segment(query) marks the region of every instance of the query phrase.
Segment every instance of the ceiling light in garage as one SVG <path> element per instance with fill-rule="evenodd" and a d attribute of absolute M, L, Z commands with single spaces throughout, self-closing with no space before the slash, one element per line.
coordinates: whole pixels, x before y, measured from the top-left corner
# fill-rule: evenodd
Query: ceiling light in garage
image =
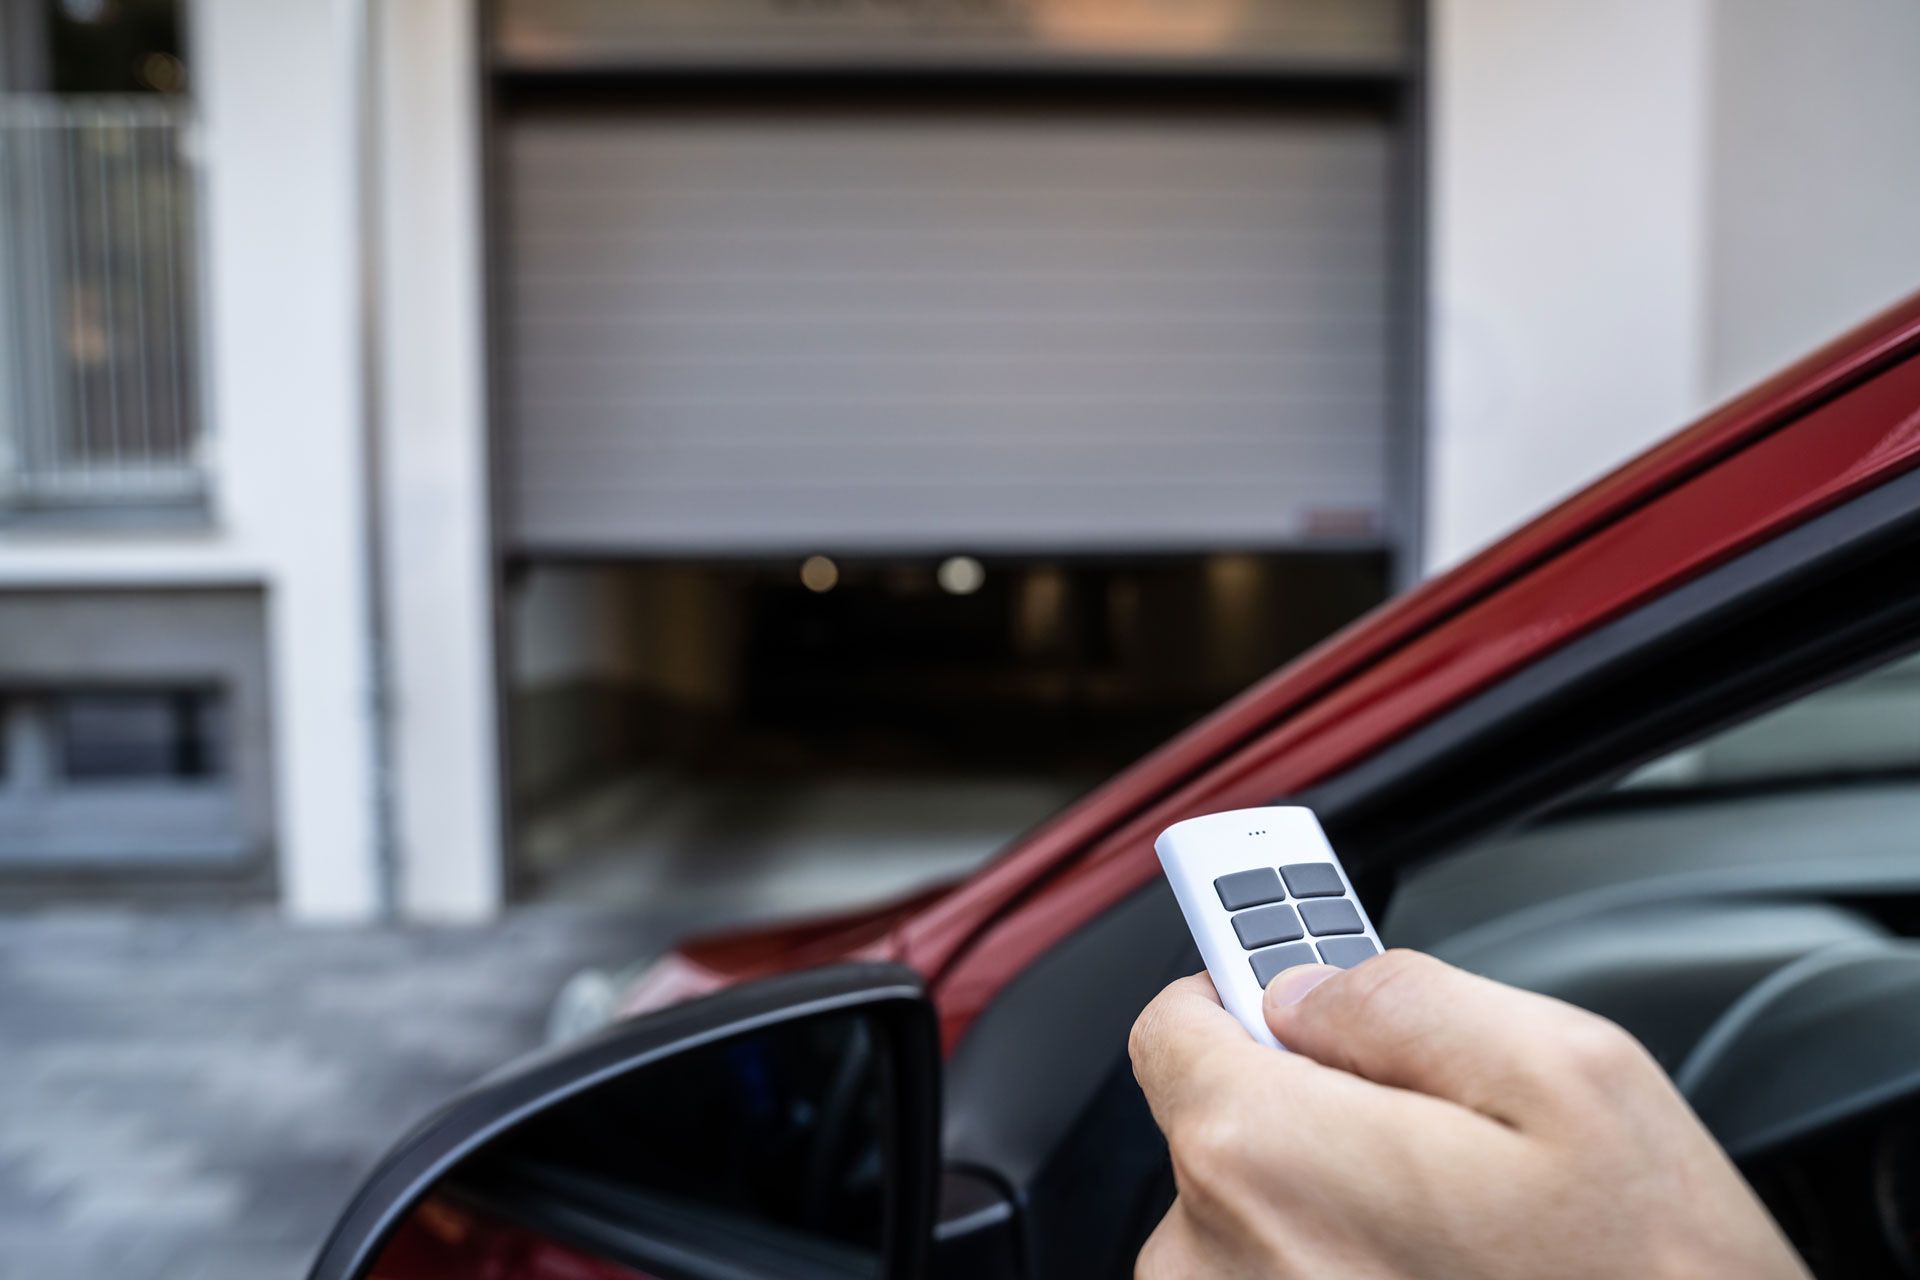
<path fill-rule="evenodd" d="M 801 565 L 800 578 L 806 588 L 816 593 L 824 593 L 833 589 L 839 581 L 839 569 L 831 558 L 819 554 L 807 558 Z"/>
<path fill-rule="evenodd" d="M 938 568 L 936 578 L 941 588 L 952 595 L 968 595 L 977 591 L 984 583 L 984 568 L 978 560 L 968 556 L 954 556 L 943 561 Z"/>

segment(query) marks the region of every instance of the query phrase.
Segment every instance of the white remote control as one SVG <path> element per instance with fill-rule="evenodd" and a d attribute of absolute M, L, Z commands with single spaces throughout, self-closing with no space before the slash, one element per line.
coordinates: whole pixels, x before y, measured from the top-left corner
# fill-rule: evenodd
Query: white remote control
<path fill-rule="evenodd" d="M 1294 965 L 1320 963 L 1349 968 L 1381 952 L 1380 940 L 1312 811 L 1303 807 L 1279 806 L 1222 812 L 1178 822 L 1159 835 L 1155 849 L 1224 1007 L 1261 1043 L 1280 1048 L 1266 1024 L 1262 1009 L 1263 990 L 1277 973 Z"/>

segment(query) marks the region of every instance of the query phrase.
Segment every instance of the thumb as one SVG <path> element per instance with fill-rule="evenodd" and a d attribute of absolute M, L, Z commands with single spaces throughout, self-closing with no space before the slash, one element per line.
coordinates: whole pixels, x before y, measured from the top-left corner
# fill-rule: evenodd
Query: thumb
<path fill-rule="evenodd" d="M 1551 1111 L 1565 1083 L 1566 1046 L 1589 1044 L 1600 1031 L 1621 1034 L 1606 1021 L 1558 1001 L 1471 975 L 1424 954 L 1395 949 L 1346 971 L 1302 967 L 1277 976 L 1264 993 L 1264 1014 L 1276 1038 L 1291 1051 L 1378 1083 L 1446 1099 L 1521 1128 Z"/>

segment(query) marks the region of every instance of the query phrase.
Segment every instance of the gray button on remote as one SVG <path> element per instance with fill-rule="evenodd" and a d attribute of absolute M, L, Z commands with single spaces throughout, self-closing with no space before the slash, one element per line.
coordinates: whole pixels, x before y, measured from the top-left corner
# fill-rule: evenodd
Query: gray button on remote
<path fill-rule="evenodd" d="M 1345 937 L 1331 939 L 1318 943 L 1320 955 L 1325 963 L 1343 968 L 1350 968 L 1379 953 L 1378 949 L 1370 939 L 1363 937 Z"/>
<path fill-rule="evenodd" d="M 1331 900 L 1304 902 L 1300 905 L 1300 913 L 1314 936 L 1361 933 L 1364 927 L 1355 904 L 1346 898 Z"/>
<path fill-rule="evenodd" d="M 1291 905 L 1279 904 L 1237 914 L 1231 920 L 1244 949 L 1250 950 L 1276 943 L 1294 941 L 1304 936 L 1299 918 Z"/>
<path fill-rule="evenodd" d="M 1254 953 L 1249 959 L 1259 985 L 1263 990 L 1280 971 L 1297 965 L 1317 963 L 1312 945 L 1305 943 L 1296 943 Z"/>
<path fill-rule="evenodd" d="M 1281 900 L 1285 897 L 1278 874 L 1273 868 L 1267 867 L 1221 876 L 1213 882 L 1222 905 L 1229 911 Z"/>
<path fill-rule="evenodd" d="M 1321 862 L 1289 865 L 1281 868 L 1288 889 L 1295 898 L 1334 896 L 1344 894 L 1345 888 L 1338 872 L 1333 865 Z"/>

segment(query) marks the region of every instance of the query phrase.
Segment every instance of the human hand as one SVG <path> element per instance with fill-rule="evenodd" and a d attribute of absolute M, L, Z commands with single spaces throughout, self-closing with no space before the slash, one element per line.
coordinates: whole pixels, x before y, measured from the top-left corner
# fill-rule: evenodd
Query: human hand
<path fill-rule="evenodd" d="M 1178 1198 L 1138 1257 L 1135 1280 L 1316 1277 L 1559 1280 L 1725 1277 L 1805 1280 L 1808 1273 L 1758 1200 L 1646 1051 L 1617 1025 L 1566 1004 L 1470 975 L 1416 952 L 1391 951 L 1348 972 L 1313 965 L 1283 972 L 1265 990 L 1265 1017 L 1290 1054 L 1259 1045 L 1223 1010 L 1206 973 L 1175 981 L 1145 1008 L 1133 1028 L 1130 1050 L 1135 1072 L 1172 1153 Z"/>

